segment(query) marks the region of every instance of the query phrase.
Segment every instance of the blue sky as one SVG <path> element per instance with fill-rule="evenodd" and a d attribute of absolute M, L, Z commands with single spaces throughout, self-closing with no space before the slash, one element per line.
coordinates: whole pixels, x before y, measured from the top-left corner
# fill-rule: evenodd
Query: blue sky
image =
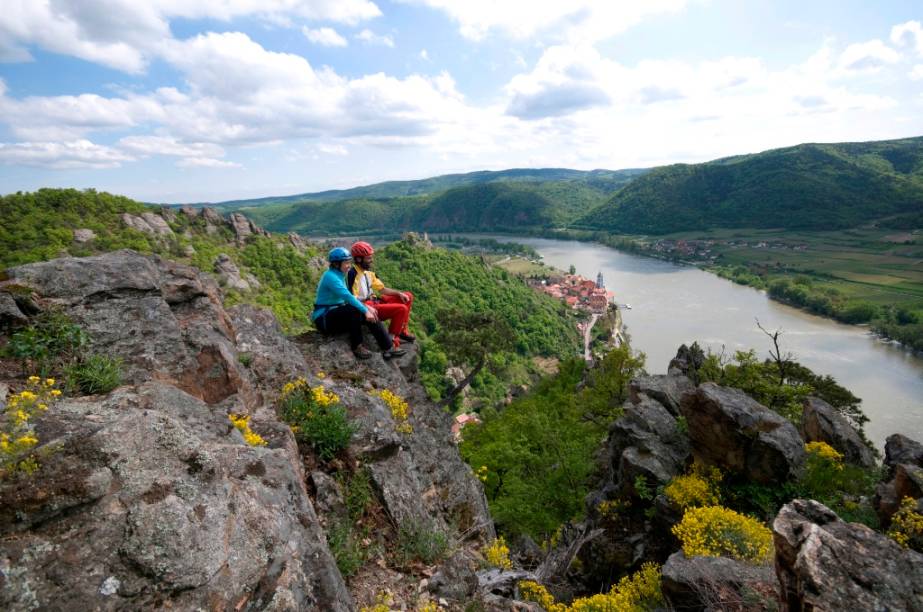
<path fill-rule="evenodd" d="M 280 195 L 465 171 L 519 167 L 623 168 L 698 161 L 799 143 L 881 139 L 923 135 L 923 4 L 915 2 L 683 0 L 545 2 L 541 0 L 147 0 L 6 0 L 0 20 L 0 193 L 54 186 L 103 189 L 148 201 L 182 202 Z"/>

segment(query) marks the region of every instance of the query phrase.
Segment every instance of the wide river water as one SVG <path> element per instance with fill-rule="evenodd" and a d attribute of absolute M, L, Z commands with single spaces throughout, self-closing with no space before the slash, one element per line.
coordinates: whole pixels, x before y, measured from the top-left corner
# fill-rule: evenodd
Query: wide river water
<path fill-rule="evenodd" d="M 620 252 L 598 244 L 511 236 L 489 236 L 502 241 L 512 241 L 530 245 L 541 254 L 546 264 L 565 270 L 573 264 L 579 274 L 595 280 L 598 272 L 603 272 L 606 287 L 613 291 L 619 304 L 630 304 L 632 309 L 623 311 L 623 318 L 633 349 L 646 353 L 648 373 L 664 373 L 680 344 L 695 341 L 716 351 L 724 349 L 730 356 L 735 350 L 754 348 L 760 357 L 767 357 L 771 342 L 756 326 L 756 318 L 768 330 L 783 329 L 782 352 L 792 352 L 797 360 L 817 373 L 830 375 L 863 400 L 862 407 L 870 419 L 866 427 L 867 436 L 881 449 L 888 435 L 898 432 L 923 442 L 923 359 L 893 344 L 882 342 L 861 327 L 845 325 L 806 313 L 770 300 L 764 292 L 738 285 L 696 268 Z"/>

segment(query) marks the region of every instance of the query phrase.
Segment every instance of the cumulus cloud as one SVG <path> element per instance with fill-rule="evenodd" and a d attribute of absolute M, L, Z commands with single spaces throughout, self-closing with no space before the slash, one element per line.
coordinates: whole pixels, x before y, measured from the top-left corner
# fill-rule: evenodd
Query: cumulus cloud
<path fill-rule="evenodd" d="M 368 29 L 364 29 L 354 36 L 356 39 L 371 45 L 379 45 L 394 48 L 394 39 L 389 35 L 379 35 Z"/>
<path fill-rule="evenodd" d="M 0 22 L 0 57 L 8 61 L 29 59 L 28 47 L 34 45 L 52 52 L 69 55 L 129 73 L 143 72 L 151 58 L 157 54 L 162 43 L 173 39 L 169 24 L 171 18 L 232 20 L 236 18 L 252 16 L 282 23 L 293 16 L 305 19 L 332 21 L 352 25 L 382 15 L 377 6 L 368 0 L 149 0 L 142 2 L 131 0 L 82 0 L 78 2 L 55 2 L 47 0 L 14 0 L 5 4 Z"/>
<path fill-rule="evenodd" d="M 839 59 L 839 68 L 844 71 L 867 72 L 875 72 L 888 65 L 900 61 L 900 54 L 877 39 L 863 43 L 851 44 L 844 50 Z"/>
<path fill-rule="evenodd" d="M 166 136 L 144 135 L 125 137 L 119 140 L 118 145 L 124 151 L 141 156 L 148 156 L 159 155 L 189 157 L 222 157 L 225 153 L 223 148 L 213 143 L 187 143 L 179 142 L 175 138 Z"/>
<path fill-rule="evenodd" d="M 344 47 L 348 45 L 348 41 L 335 30 L 329 27 L 325 27 L 314 29 L 303 27 L 302 31 L 309 41 L 322 46 L 333 47 Z"/>
<path fill-rule="evenodd" d="M 919 64 L 914 66 L 908 76 L 915 81 L 919 80 L 923 80 L 923 64 Z"/>
<path fill-rule="evenodd" d="M 909 21 L 894 26 L 891 31 L 890 38 L 892 43 L 898 46 L 908 46 L 914 48 L 919 55 L 923 56 L 923 25 L 918 21 Z"/>
<path fill-rule="evenodd" d="M 564 37 L 571 41 L 591 42 L 604 39 L 626 30 L 649 16 L 682 10 L 687 0 L 648 0 L 644 2 L 623 2 L 608 0 L 572 0 L 566 3 L 555 0 L 506 0 L 499 2 L 491 0 L 404 0 L 411 3 L 424 5 L 445 12 L 457 23 L 463 36 L 473 40 L 479 40 L 496 31 L 516 38 L 523 39 L 554 30 L 564 32 Z"/>
<path fill-rule="evenodd" d="M 61 169 L 91 168 L 95 169 L 112 168 L 120 166 L 122 162 L 133 161 L 133 157 L 117 149 L 93 143 L 87 140 L 78 140 L 70 142 L 34 142 L 0 143 L 0 163 Z"/>

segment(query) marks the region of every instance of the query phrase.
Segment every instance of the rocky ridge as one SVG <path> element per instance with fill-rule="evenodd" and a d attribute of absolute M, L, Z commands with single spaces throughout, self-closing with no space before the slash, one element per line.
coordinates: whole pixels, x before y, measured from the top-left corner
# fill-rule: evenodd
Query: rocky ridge
<path fill-rule="evenodd" d="M 339 395 L 357 429 L 342 460 L 367 468 L 387 522 L 395 526 L 412 523 L 459 534 L 460 550 L 494 536 L 480 483 L 461 460 L 450 438 L 451 417 L 431 404 L 416 380 L 416 352 L 412 349 L 400 361 L 386 362 L 377 356 L 358 367 L 344 341 L 321 339 L 311 332 L 293 340 L 284 336 L 272 313 L 246 304 L 225 310 L 216 280 L 194 268 L 128 250 L 93 257 L 60 259 L 11 268 L 0 286 L 5 321 L 14 324 L 30 319 L 19 304 L 32 303 L 38 310 L 60 309 L 88 333 L 88 351 L 122 358 L 125 384 L 107 395 L 67 398 L 36 420 L 41 467 L 33 476 L 0 484 L 0 608 L 14 610 L 44 608 L 109 610 L 166 607 L 185 609 L 354 610 L 357 603 L 338 569 L 324 535 L 325 514 L 336 510 L 318 502 L 316 496 L 330 497 L 309 450 L 299 447 L 289 427 L 277 418 L 273 404 L 283 383 L 300 376 Z M 397 433 L 390 409 L 370 391 L 387 388 L 410 402 L 412 434 Z M 269 443 L 266 447 L 248 446 L 229 420 L 228 414 L 250 415 L 252 428 Z"/>

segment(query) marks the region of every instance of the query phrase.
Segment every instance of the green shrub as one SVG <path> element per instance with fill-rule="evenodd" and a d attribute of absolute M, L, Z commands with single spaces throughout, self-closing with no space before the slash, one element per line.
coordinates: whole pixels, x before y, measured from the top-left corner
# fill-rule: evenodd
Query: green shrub
<path fill-rule="evenodd" d="M 337 479 L 342 489 L 348 516 L 353 521 L 360 519 L 373 504 L 375 499 L 368 470 L 364 468 L 347 477 L 344 473 L 337 474 Z"/>
<path fill-rule="evenodd" d="M 300 378 L 283 386 L 279 407 L 280 417 L 289 424 L 298 439 L 311 444 L 321 461 L 328 461 L 341 451 L 347 447 L 355 428 L 348 420 L 346 411 L 339 402 L 339 398 L 335 393 L 326 391 L 323 386 L 310 387 L 305 379 Z"/>
<path fill-rule="evenodd" d="M 400 526 L 398 533 L 396 551 L 396 558 L 401 565 L 406 565 L 413 561 L 418 561 L 428 565 L 434 564 L 446 558 L 450 547 L 450 540 L 446 533 L 432 525 L 424 523 L 411 522 Z"/>
<path fill-rule="evenodd" d="M 41 377 L 49 375 L 54 367 L 61 361 L 67 358 L 87 343 L 87 337 L 84 331 L 60 311 L 46 311 L 38 316 L 33 324 L 12 334 L 8 343 L 4 348 L 4 353 L 8 356 L 24 360 L 23 368 L 25 372 L 31 364 Z"/>
<path fill-rule="evenodd" d="M 348 521 L 337 521 L 327 531 L 327 540 L 330 550 L 334 557 L 340 573 L 345 577 L 353 576 L 369 557 L 370 549 L 362 544 L 362 540 L 365 534 L 358 534 L 352 524 Z"/>
<path fill-rule="evenodd" d="M 100 355 L 91 355 L 68 365 L 65 369 L 65 376 L 69 391 L 78 390 L 84 394 L 91 395 L 108 393 L 122 384 L 122 359 Z"/>

